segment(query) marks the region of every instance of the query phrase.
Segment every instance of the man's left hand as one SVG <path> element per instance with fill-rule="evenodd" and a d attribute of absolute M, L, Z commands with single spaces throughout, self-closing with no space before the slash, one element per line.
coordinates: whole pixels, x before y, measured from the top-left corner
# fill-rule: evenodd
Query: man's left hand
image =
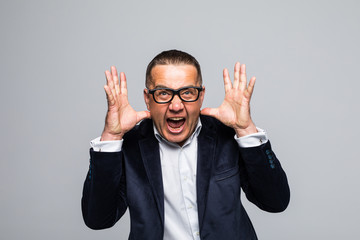
<path fill-rule="evenodd" d="M 223 74 L 225 93 L 225 97 L 223 103 L 217 108 L 206 108 L 201 110 L 201 114 L 211 116 L 216 118 L 223 123 L 228 126 L 233 128 L 236 132 L 237 137 L 242 137 L 257 132 L 256 127 L 251 118 L 250 113 L 250 101 L 253 91 L 255 83 L 256 78 L 252 77 L 247 85 L 246 69 L 245 64 L 241 64 L 237 62 L 234 68 L 234 81 L 232 84 L 229 74 L 228 70 L 226 68 L 223 70 Z"/>

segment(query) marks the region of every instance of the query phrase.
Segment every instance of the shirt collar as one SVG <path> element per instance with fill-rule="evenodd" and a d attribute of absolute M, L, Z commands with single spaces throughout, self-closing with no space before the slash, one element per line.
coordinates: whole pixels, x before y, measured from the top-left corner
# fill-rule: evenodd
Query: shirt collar
<path fill-rule="evenodd" d="M 195 130 L 189 138 L 188 138 L 183 146 L 183 147 L 189 144 L 194 138 L 198 136 L 200 132 L 202 127 L 202 124 L 200 118 L 199 116 Z M 154 134 L 159 143 L 166 143 L 173 146 L 179 146 L 178 144 L 171 142 L 167 141 L 163 136 L 162 137 L 156 128 L 154 123 L 153 126 Z"/>

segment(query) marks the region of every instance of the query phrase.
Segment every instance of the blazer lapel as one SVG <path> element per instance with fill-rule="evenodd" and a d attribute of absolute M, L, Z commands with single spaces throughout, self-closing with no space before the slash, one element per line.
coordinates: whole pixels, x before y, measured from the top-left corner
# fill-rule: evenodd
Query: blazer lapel
<path fill-rule="evenodd" d="M 148 130 L 146 138 L 140 140 L 139 145 L 143 162 L 145 167 L 146 173 L 149 180 L 158 209 L 163 227 L 164 225 L 164 195 L 162 177 L 161 165 L 160 160 L 159 145 L 153 133 Z M 152 131 L 152 123 L 151 125 L 151 131 Z"/>
<path fill-rule="evenodd" d="M 201 229 L 203 222 L 204 215 L 206 208 L 207 196 L 210 178 L 211 177 L 212 167 L 213 160 L 215 155 L 216 143 L 215 139 L 216 137 L 215 131 L 212 130 L 211 123 L 208 123 L 203 117 L 201 120 L 203 125 L 202 129 L 198 137 L 198 148 L 197 171 L 197 202 L 198 206 L 199 228 Z"/>

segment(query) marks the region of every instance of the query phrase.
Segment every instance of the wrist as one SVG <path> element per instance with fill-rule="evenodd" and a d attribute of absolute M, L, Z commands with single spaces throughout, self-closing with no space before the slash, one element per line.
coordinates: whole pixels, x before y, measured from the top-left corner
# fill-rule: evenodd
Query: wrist
<path fill-rule="evenodd" d="M 101 141 L 111 141 L 122 140 L 123 136 L 123 134 L 114 134 L 108 133 L 104 131 L 101 136 L 100 142 Z"/>
<path fill-rule="evenodd" d="M 251 123 L 248 127 L 244 128 L 236 128 L 234 129 L 236 133 L 237 137 L 243 137 L 248 135 L 253 134 L 258 132 L 256 127 L 254 123 Z"/>

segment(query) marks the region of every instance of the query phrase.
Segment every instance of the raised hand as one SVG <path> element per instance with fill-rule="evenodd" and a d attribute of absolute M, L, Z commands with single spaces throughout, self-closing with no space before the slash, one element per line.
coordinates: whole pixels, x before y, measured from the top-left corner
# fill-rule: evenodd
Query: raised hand
<path fill-rule="evenodd" d="M 223 103 L 217 108 L 206 108 L 201 111 L 201 114 L 212 116 L 216 118 L 227 126 L 231 127 L 235 130 L 238 137 L 246 136 L 246 135 L 257 132 L 255 125 L 252 120 L 250 114 L 250 101 L 253 91 L 256 78 L 252 77 L 247 86 L 246 68 L 244 64 L 240 65 L 238 61 L 234 68 L 234 81 L 232 84 L 229 74 L 228 70 L 225 68 L 223 72 L 224 85 L 225 91 L 225 97 Z"/>
<path fill-rule="evenodd" d="M 121 140 L 124 134 L 130 130 L 140 121 L 146 118 L 150 118 L 150 112 L 144 111 L 137 112 L 129 105 L 127 91 L 126 76 L 122 71 L 120 74 L 120 85 L 119 83 L 119 79 L 116 68 L 113 65 L 111 68 L 111 72 L 105 71 L 107 83 L 104 87 L 106 93 L 108 105 L 108 111 L 106 116 L 105 125 L 103 132 L 101 136 L 101 141 L 112 140 Z"/>

